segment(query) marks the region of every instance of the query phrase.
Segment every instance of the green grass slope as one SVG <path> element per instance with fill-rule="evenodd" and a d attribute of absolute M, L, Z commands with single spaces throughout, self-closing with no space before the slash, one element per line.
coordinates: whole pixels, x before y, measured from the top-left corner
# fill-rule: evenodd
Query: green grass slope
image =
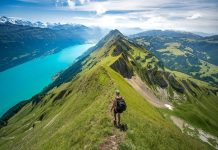
<path fill-rule="evenodd" d="M 37 95 L 18 112 L 8 120 L 7 125 L 0 129 L 0 149 L 5 150 L 28 149 L 62 149 L 106 149 L 106 147 L 115 148 L 126 150 L 131 149 L 174 149 L 194 149 L 198 150 L 213 149 L 212 147 L 196 138 L 184 134 L 166 117 L 162 111 L 152 106 L 131 86 L 127 82 L 124 78 L 126 71 L 130 73 L 140 66 L 140 63 L 135 62 L 136 55 L 144 50 L 138 47 L 120 35 L 117 30 L 111 32 L 112 35 L 104 38 L 93 53 L 82 62 L 81 72 L 68 82 L 62 84 L 49 90 L 48 92 Z M 122 115 L 121 122 L 127 124 L 128 130 L 124 132 L 114 128 L 112 122 L 112 115 L 109 110 L 113 99 L 115 89 L 119 89 L 127 104 L 127 109 Z M 112 136 L 117 136 L 117 141 L 110 141 Z M 110 143 L 116 142 L 117 147 L 113 147 Z M 156 66 L 147 62 L 151 68 Z M 110 67 L 116 64 L 113 69 Z M 157 61 L 154 57 L 153 62 Z M 120 72 L 115 71 L 117 68 Z M 136 66 L 134 68 L 133 62 Z"/>
<path fill-rule="evenodd" d="M 133 39 L 134 41 L 141 45 L 145 47 L 154 54 L 160 59 L 164 62 L 165 66 L 172 70 L 180 71 L 200 80 L 207 82 L 214 86 L 218 87 L 218 71 L 217 60 L 215 56 L 217 55 L 217 49 L 218 45 L 216 35 L 214 38 L 210 37 L 206 38 L 198 38 L 194 37 L 190 38 L 165 36 L 143 36 L 143 35 Z"/>
<path fill-rule="evenodd" d="M 119 149 L 204 149 L 210 149 L 210 147 L 204 144 L 199 141 L 181 133 L 182 132 L 169 122 L 161 115 L 159 111 L 146 102 L 120 75 L 108 67 L 96 66 L 96 67 L 84 73 L 75 81 L 62 86 L 49 92 L 37 106 L 31 106 L 31 103 L 27 105 L 9 121 L 8 125 L 0 130 L 0 134 L 1 138 L 0 143 L 0 149 L 98 149 L 104 143 L 108 136 L 113 135 L 121 134 L 123 137 L 119 144 Z M 109 108 L 115 89 L 119 88 L 127 103 L 128 107 L 127 111 L 122 116 L 122 122 L 128 124 L 128 129 L 126 133 L 121 133 L 112 126 L 112 118 L 109 111 Z M 57 94 L 64 90 L 71 90 L 70 95 L 64 95 L 64 97 L 55 101 L 55 96 L 50 98 L 51 94 Z"/>

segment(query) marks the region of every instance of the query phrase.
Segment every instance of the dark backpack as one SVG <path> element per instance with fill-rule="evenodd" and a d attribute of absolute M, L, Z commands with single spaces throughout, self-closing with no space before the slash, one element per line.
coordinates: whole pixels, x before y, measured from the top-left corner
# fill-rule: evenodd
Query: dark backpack
<path fill-rule="evenodd" d="M 126 106 L 127 107 L 125 102 L 123 98 L 122 97 L 120 98 L 116 98 L 117 103 L 116 107 L 116 111 L 119 113 L 121 113 L 126 110 Z"/>

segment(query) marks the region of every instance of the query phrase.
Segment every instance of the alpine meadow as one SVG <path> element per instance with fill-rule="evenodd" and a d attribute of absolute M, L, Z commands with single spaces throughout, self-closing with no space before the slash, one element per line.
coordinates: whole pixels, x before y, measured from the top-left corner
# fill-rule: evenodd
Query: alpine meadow
<path fill-rule="evenodd" d="M 10 1 L 2 0 L 0 11 L 0 150 L 136 150 L 213 150 L 218 149 L 218 34 L 218 10 L 218 2 L 214 0 L 190 0 L 183 2 L 172 0 L 134 0 L 56 0 L 14 0 Z"/>

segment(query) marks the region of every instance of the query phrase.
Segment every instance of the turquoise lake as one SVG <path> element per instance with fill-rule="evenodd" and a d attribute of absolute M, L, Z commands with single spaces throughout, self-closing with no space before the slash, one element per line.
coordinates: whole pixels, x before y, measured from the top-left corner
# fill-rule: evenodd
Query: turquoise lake
<path fill-rule="evenodd" d="M 41 91 L 45 87 L 52 82 L 52 77 L 59 72 L 65 69 L 69 66 L 74 62 L 75 62 L 77 57 L 81 56 L 86 50 L 95 44 L 84 44 L 82 45 L 77 45 L 69 47 L 64 49 L 60 52 L 55 54 L 45 56 L 37 58 L 17 66 L 9 69 L 0 73 L 0 117 L 10 108 L 22 100 L 26 100 L 30 98 Z"/>

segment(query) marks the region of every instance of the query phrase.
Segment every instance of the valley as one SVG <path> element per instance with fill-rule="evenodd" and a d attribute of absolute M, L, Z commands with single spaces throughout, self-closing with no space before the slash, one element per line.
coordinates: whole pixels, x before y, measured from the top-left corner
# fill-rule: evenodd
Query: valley
<path fill-rule="evenodd" d="M 1 92 L 0 97 L 1 101 L 0 102 L 1 107 L 0 110 L 0 116 L 2 116 L 7 110 L 21 101 L 29 99 L 36 94 L 40 92 L 54 80 L 51 79 L 55 76 L 57 78 L 59 74 L 77 60 L 77 58 L 81 56 L 84 52 L 94 44 L 84 44 L 82 45 L 75 45 L 64 49 L 57 53 L 44 56 L 37 58 L 14 67 L 0 73 L 0 82 L 1 80 L 0 89 Z"/>
<path fill-rule="evenodd" d="M 190 1 L 164 0 L 0 0 L 0 146 L 0 150 L 218 150 L 218 36 L 218 0 L 194 0 Z"/>
<path fill-rule="evenodd" d="M 216 106 L 218 105 L 217 96 L 218 89 L 207 82 L 196 79 L 192 76 L 187 74 L 172 70 L 166 66 L 158 57 L 148 50 L 142 45 L 127 37 L 117 30 L 112 30 L 107 35 L 80 57 L 78 61 L 65 70 L 45 89 L 30 99 L 12 108 L 1 117 L 0 140 L 0 149 L 103 149 L 107 147 L 118 149 L 194 149 L 215 149 L 217 144 L 213 139 L 208 140 L 209 144 L 201 139 L 197 136 L 191 136 L 176 126 L 169 116 L 175 116 L 182 119 L 192 126 L 217 137 L 218 133 L 217 118 L 218 110 Z M 114 128 L 112 124 L 112 115 L 109 109 L 114 98 L 114 90 L 119 89 L 127 104 L 127 109 L 122 115 L 121 122 L 127 125 L 128 129 L 124 132 Z"/>
<path fill-rule="evenodd" d="M 185 73 L 194 77 L 200 80 L 208 82 L 213 85 L 217 87 L 218 82 L 217 78 L 218 70 L 217 63 L 218 63 L 216 58 L 218 46 L 218 41 L 217 36 L 202 37 L 198 35 L 186 32 L 165 31 L 157 30 L 150 31 L 144 32 L 131 36 L 131 38 L 139 44 L 145 47 L 161 60 L 169 69 Z"/>
<path fill-rule="evenodd" d="M 29 21 L 18 20 L 9 18 L 2 16 L 0 19 L 0 54 L 1 52 L 0 59 L 0 72 L 29 61 L 35 58 L 52 54 L 59 52 L 63 49 L 70 46 L 75 45 L 83 44 L 94 43 L 100 39 L 103 35 L 103 33 L 100 29 L 96 28 L 90 28 L 82 25 L 66 24 L 50 24 L 47 26 L 37 26 Z"/>

